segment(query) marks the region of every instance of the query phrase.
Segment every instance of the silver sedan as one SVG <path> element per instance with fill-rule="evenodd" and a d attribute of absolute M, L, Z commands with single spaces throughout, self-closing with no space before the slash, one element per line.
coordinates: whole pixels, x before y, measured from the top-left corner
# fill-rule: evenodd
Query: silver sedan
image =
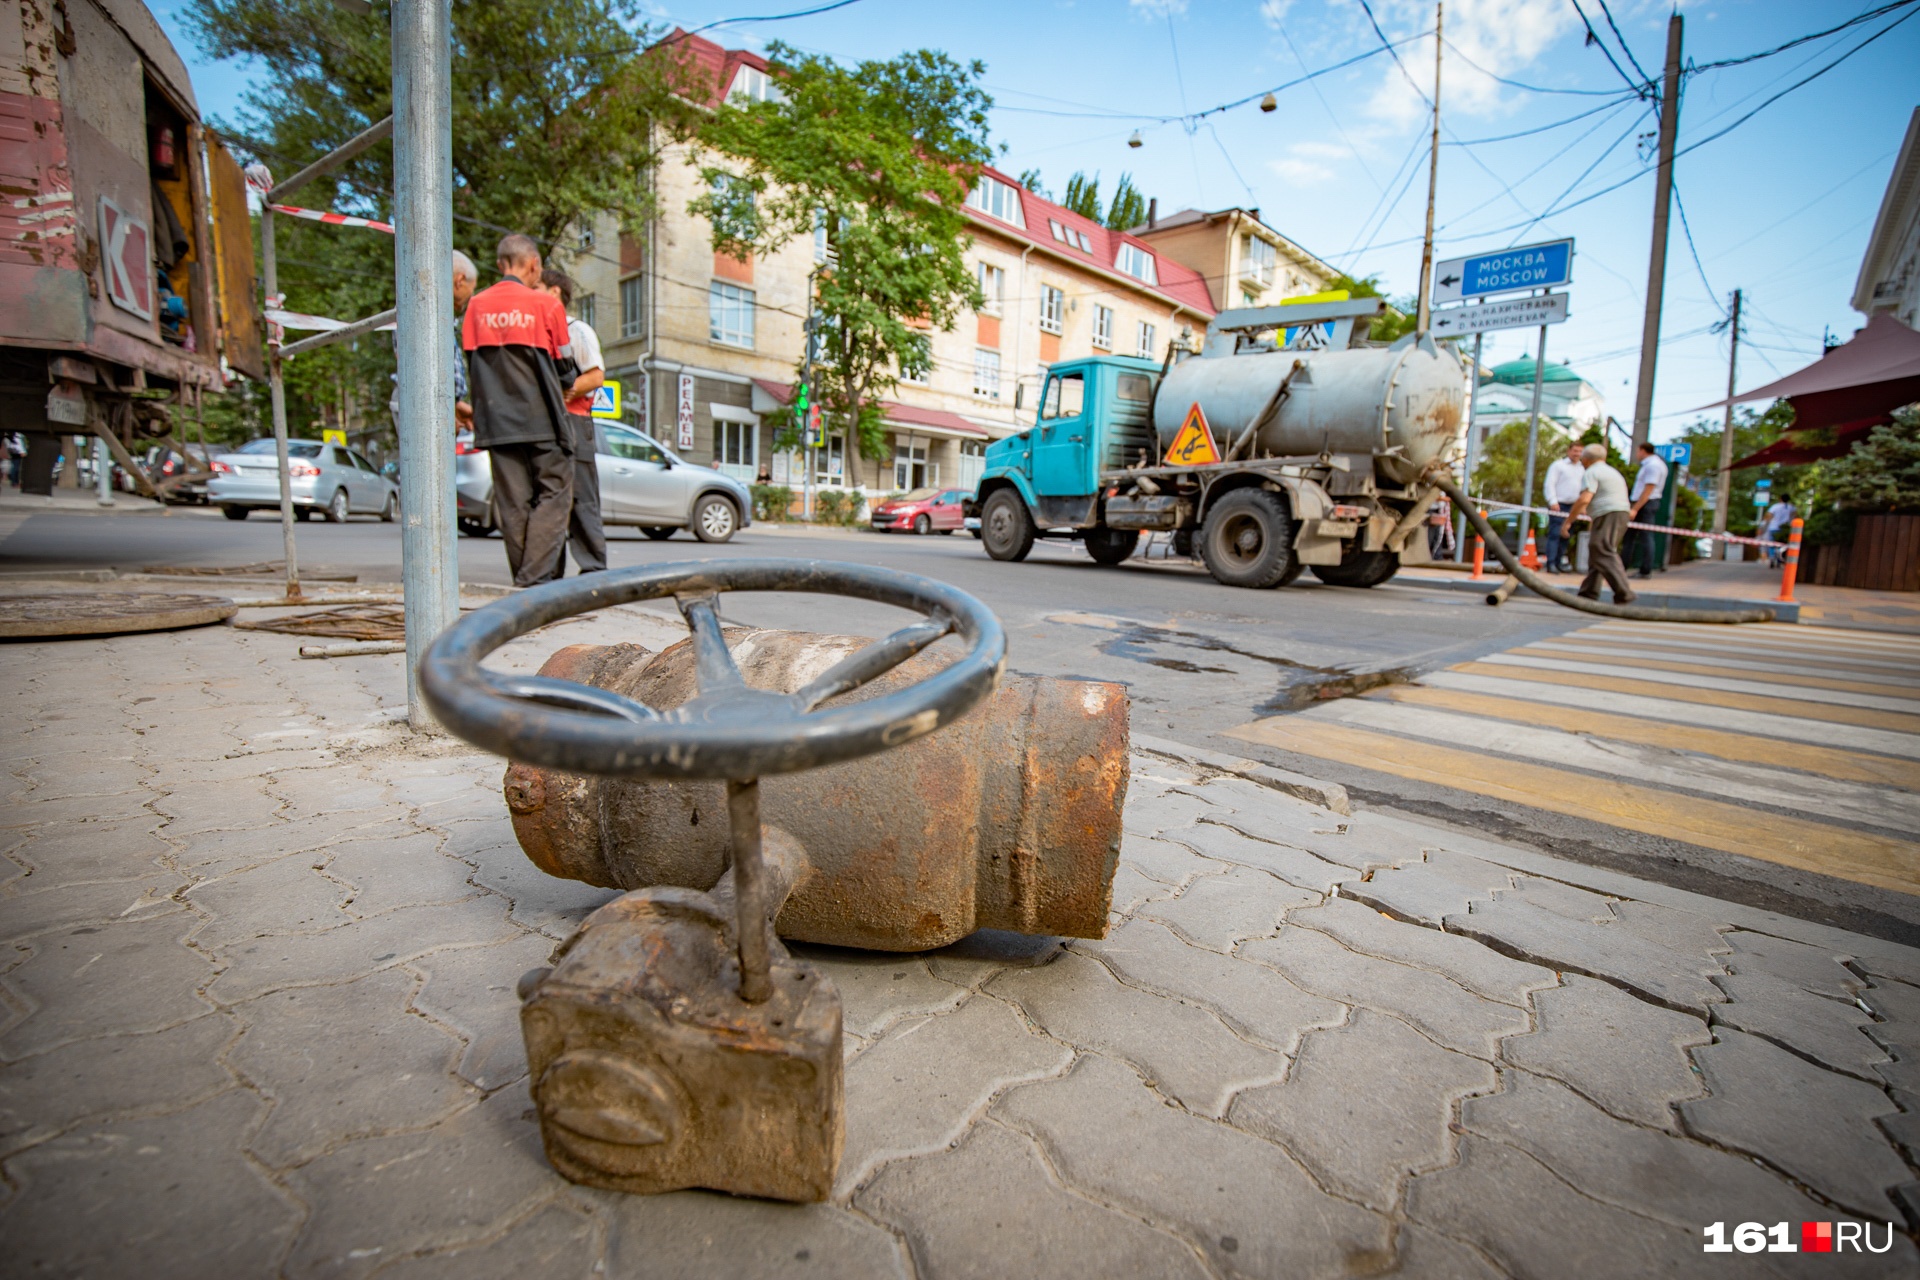
<path fill-rule="evenodd" d="M 297 439 L 289 441 L 290 484 L 296 519 L 304 520 L 317 510 L 331 522 L 342 523 L 352 514 L 371 514 L 391 523 L 399 511 L 398 487 L 357 451 L 320 441 Z M 214 474 L 207 484 L 207 502 L 220 507 L 227 519 L 244 520 L 253 509 L 278 511 L 280 500 L 279 474 L 275 440 L 260 437 L 212 461 Z"/>

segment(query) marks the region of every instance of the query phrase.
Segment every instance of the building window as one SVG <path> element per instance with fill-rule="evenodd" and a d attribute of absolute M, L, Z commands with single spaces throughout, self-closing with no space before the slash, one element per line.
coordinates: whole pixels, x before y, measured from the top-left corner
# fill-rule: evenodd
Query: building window
<path fill-rule="evenodd" d="M 1062 332 L 1064 309 L 1064 292 L 1058 288 L 1043 285 L 1041 291 L 1039 327 L 1046 332 L 1058 335 Z"/>
<path fill-rule="evenodd" d="M 575 298 L 575 316 L 589 327 L 597 329 L 597 299 L 594 293 L 589 292 L 579 295 Z"/>
<path fill-rule="evenodd" d="M 928 487 L 937 487 L 939 483 L 939 464 L 929 462 L 927 442 L 910 442 L 904 445 L 897 443 L 894 448 L 894 484 L 896 489 L 907 491 Z"/>
<path fill-rule="evenodd" d="M 1084 231 L 1072 230 L 1070 233 L 1081 250 L 1089 254 L 1093 252 L 1092 245 Z"/>
<path fill-rule="evenodd" d="M 1154 358 L 1156 326 L 1150 323 L 1142 321 L 1137 324 L 1137 338 L 1136 355 L 1141 358 L 1150 359 Z"/>
<path fill-rule="evenodd" d="M 714 425 L 715 435 L 714 449 L 720 471 L 735 479 L 750 482 L 756 478 L 758 428 L 755 423 L 748 421 L 736 421 L 716 418 Z"/>
<path fill-rule="evenodd" d="M 1241 275 L 1264 286 L 1272 283 L 1276 275 L 1277 249 L 1273 244 L 1258 236 L 1248 233 L 1241 237 L 1242 258 L 1241 265 Z"/>
<path fill-rule="evenodd" d="M 1130 243 L 1122 242 L 1116 260 L 1116 268 L 1121 272 L 1149 285 L 1158 285 L 1154 256 L 1148 251 Z"/>
<path fill-rule="evenodd" d="M 983 174 L 967 198 L 966 205 L 998 219 L 1020 227 L 1025 226 L 1018 189 Z"/>
<path fill-rule="evenodd" d="M 1256 293 L 1249 289 L 1243 288 L 1241 292 L 1242 305 L 1246 307 L 1253 307 L 1257 305 L 1258 299 Z"/>
<path fill-rule="evenodd" d="M 982 262 L 977 265 L 980 290 L 983 297 L 982 314 L 999 315 L 1003 305 L 1005 273 L 1001 268 Z"/>
<path fill-rule="evenodd" d="M 960 441 L 957 482 L 959 487 L 971 490 L 976 489 L 985 469 L 984 458 L 987 443 L 978 441 Z"/>
<path fill-rule="evenodd" d="M 931 341 L 927 335 L 914 335 L 910 350 L 902 354 L 899 364 L 900 380 L 910 385 L 929 386 L 932 366 Z"/>
<path fill-rule="evenodd" d="M 817 264 L 828 263 L 830 251 L 827 216 L 825 210 L 815 209 L 813 217 L 813 261 Z"/>
<path fill-rule="evenodd" d="M 973 382 L 973 395 L 985 399 L 998 400 L 1000 395 L 1000 357 L 997 351 L 986 349 L 977 349 L 975 355 Z"/>
<path fill-rule="evenodd" d="M 1069 242 L 1066 230 L 1058 220 L 1049 219 L 1048 225 L 1054 240 L 1064 243 Z"/>
<path fill-rule="evenodd" d="M 812 451 L 816 468 L 815 477 L 817 485 L 842 486 L 845 482 L 845 437 L 843 432 L 825 435 L 821 448 Z"/>
<path fill-rule="evenodd" d="M 620 308 L 620 335 L 623 339 L 641 336 L 644 332 L 643 287 L 644 276 L 635 276 L 621 281 L 619 286 Z"/>
<path fill-rule="evenodd" d="M 1094 312 L 1092 346 L 1104 350 L 1111 350 L 1114 318 L 1114 312 L 1112 308 L 1102 305 L 1095 305 Z"/>
<path fill-rule="evenodd" d="M 755 296 L 753 291 L 715 280 L 710 286 L 709 300 L 710 322 L 710 339 L 713 343 L 750 348 L 754 346 L 754 318 Z"/>
<path fill-rule="evenodd" d="M 737 104 L 752 102 L 785 102 L 783 94 L 764 71 L 750 66 L 742 66 L 736 74 L 727 96 L 727 102 Z"/>

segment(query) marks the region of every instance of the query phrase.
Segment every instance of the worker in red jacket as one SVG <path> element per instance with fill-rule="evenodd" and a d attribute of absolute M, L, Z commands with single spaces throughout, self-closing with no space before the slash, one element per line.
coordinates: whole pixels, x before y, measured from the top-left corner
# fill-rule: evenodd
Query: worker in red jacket
<path fill-rule="evenodd" d="M 496 255 L 503 280 L 473 295 L 463 319 L 462 346 L 469 355 L 475 448 L 489 450 L 495 515 L 501 529 L 515 586 L 530 586 L 561 577 L 572 502 L 573 442 L 557 365 L 570 357 L 568 319 L 561 300 L 540 288 L 542 259 L 532 239 L 513 233 L 500 240 Z"/>

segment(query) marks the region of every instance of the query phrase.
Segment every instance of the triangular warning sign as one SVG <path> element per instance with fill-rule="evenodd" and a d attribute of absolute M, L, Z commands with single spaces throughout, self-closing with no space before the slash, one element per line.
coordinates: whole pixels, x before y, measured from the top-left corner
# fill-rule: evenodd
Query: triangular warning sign
<path fill-rule="evenodd" d="M 1201 407 L 1195 402 L 1164 456 L 1164 466 L 1194 466 L 1219 462 L 1221 458 Z"/>

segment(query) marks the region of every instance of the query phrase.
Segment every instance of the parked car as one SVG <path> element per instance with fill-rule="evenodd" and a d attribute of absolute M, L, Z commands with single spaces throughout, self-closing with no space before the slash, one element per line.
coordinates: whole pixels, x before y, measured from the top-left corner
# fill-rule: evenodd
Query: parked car
<path fill-rule="evenodd" d="M 689 528 L 701 542 L 723 543 L 751 522 L 752 502 L 748 486 L 714 469 L 689 463 L 642 432 L 616 423 L 596 421 L 596 466 L 599 478 L 603 526 L 636 526 L 656 541 L 670 538 L 677 529 Z M 461 431 L 456 436 L 455 455 L 457 520 L 461 533 L 484 538 L 494 531 L 491 472 L 486 451 L 473 448 L 471 432 Z"/>
<path fill-rule="evenodd" d="M 206 476 L 196 475 L 191 479 L 184 478 L 209 466 L 213 459 L 224 456 L 224 451 L 216 449 L 209 450 L 199 445 L 189 445 L 184 448 L 154 445 L 147 450 L 142 460 L 146 474 L 162 489 L 164 501 L 169 503 L 203 505 L 208 502 Z M 131 491 L 134 487 L 130 477 L 116 467 L 114 474 L 117 487 L 123 487 Z"/>
<path fill-rule="evenodd" d="M 968 490 L 923 488 L 889 499 L 875 506 L 870 517 L 872 527 L 878 531 L 908 530 L 919 535 L 934 533 L 949 534 L 963 527 L 965 517 L 964 504 L 973 496 Z"/>
<path fill-rule="evenodd" d="M 333 523 L 343 523 L 351 513 L 373 514 L 388 522 L 395 520 L 399 507 L 398 487 L 357 451 L 319 441 L 298 439 L 289 441 L 289 468 L 295 518 L 304 520 L 317 510 Z M 213 476 L 207 483 L 207 501 L 220 507 L 227 519 L 244 520 L 253 509 L 278 510 L 280 494 L 276 447 L 273 438 L 258 438 L 212 461 Z"/>

